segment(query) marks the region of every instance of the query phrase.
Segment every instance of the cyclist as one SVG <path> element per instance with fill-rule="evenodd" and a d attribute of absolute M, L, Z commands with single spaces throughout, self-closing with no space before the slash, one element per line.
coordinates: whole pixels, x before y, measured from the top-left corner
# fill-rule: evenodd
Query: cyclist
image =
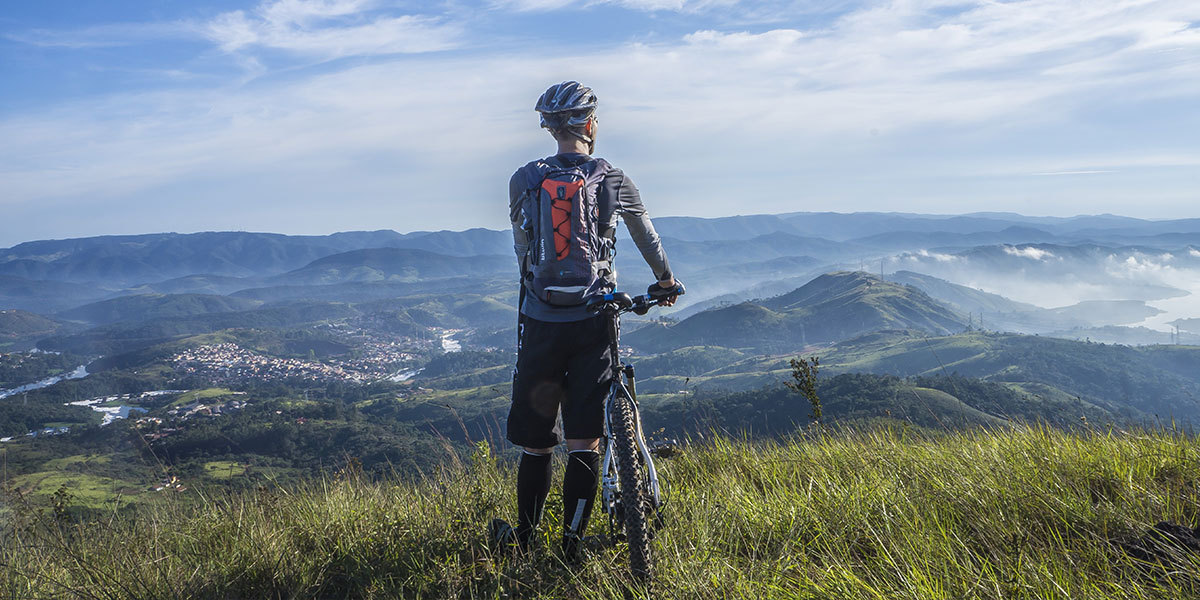
<path fill-rule="evenodd" d="M 514 373 L 513 396 L 507 423 L 507 440 L 523 448 L 517 475 L 518 522 L 515 529 L 499 518 L 491 522 L 491 539 L 503 549 L 527 549 L 543 513 L 551 478 L 551 452 L 566 438 L 568 461 L 563 480 L 564 528 L 563 555 L 571 563 L 582 558 L 580 543 L 590 516 L 597 490 L 600 466 L 599 443 L 604 433 L 604 406 L 611 379 L 610 335 L 606 318 L 588 313 L 582 297 L 572 296 L 565 301 L 531 285 L 531 262 L 536 260 L 528 251 L 539 243 L 530 236 L 530 216 L 524 214 L 527 194 L 538 194 L 548 170 L 580 167 L 584 194 L 592 194 L 598 208 L 599 257 L 598 284 L 592 283 L 587 292 L 612 292 L 616 287 L 616 272 L 611 263 L 618 216 L 622 218 L 642 256 L 658 280 L 648 291 L 669 306 L 675 299 L 676 283 L 659 239 L 633 182 L 619 169 L 592 155 L 597 130 L 596 97 L 591 89 L 573 80 L 550 86 L 536 103 L 542 127 L 550 131 L 558 146 L 556 155 L 530 162 L 516 171 L 509 183 L 510 209 L 515 250 L 523 281 L 519 311 L 517 365 Z"/>

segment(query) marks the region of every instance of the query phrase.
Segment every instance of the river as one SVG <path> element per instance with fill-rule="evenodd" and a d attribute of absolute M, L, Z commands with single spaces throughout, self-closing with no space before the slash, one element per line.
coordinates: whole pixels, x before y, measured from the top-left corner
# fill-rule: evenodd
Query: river
<path fill-rule="evenodd" d="M 128 418 L 131 412 L 147 413 L 147 409 L 140 407 L 123 405 L 111 406 L 100 406 L 101 403 L 114 400 L 112 398 L 99 398 L 67 403 L 70 405 L 90 407 L 93 410 L 103 414 L 103 418 L 101 426 L 105 426 L 118 419 Z M 166 390 L 162 393 L 182 393 L 182 391 L 172 390 Z M 146 393 L 150 395 L 158 395 L 151 393 Z"/>
<path fill-rule="evenodd" d="M 5 390 L 0 390 L 0 399 L 2 399 L 18 394 L 51 386 L 61 381 L 86 377 L 88 373 L 85 365 L 81 365 L 71 372 L 50 377 L 36 382 Z"/>

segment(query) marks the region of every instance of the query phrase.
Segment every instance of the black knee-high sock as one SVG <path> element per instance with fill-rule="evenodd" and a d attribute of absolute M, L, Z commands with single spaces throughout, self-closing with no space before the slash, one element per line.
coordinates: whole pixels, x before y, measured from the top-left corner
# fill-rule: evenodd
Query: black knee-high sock
<path fill-rule="evenodd" d="M 565 533 L 568 537 L 582 538 L 592 511 L 599 478 L 600 456 L 598 452 L 589 450 L 570 451 L 564 479 L 563 490 L 564 510 L 563 514 Z"/>
<path fill-rule="evenodd" d="M 550 454 L 534 454 L 523 451 L 518 470 L 517 481 L 518 520 L 517 535 L 519 544 L 526 547 L 541 518 L 545 502 L 550 488 L 552 463 Z"/>

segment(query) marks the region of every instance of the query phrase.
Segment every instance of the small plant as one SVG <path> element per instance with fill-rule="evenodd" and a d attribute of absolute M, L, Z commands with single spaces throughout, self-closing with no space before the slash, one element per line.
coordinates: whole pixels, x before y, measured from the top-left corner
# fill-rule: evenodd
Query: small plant
<path fill-rule="evenodd" d="M 65 483 L 53 494 L 52 499 L 53 515 L 54 521 L 60 525 L 68 525 L 71 521 L 70 507 L 74 498 L 68 489 Z"/>
<path fill-rule="evenodd" d="M 792 381 L 785 381 L 785 385 L 792 391 L 800 394 L 810 401 L 811 408 L 810 419 L 819 424 L 822 417 L 822 406 L 816 388 L 819 365 L 819 356 L 794 358 L 789 361 L 791 372 Z"/>

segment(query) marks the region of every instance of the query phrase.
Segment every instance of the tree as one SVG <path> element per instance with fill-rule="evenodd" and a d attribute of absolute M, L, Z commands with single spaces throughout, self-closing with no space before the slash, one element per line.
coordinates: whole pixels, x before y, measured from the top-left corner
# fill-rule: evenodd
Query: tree
<path fill-rule="evenodd" d="M 808 358 L 804 357 L 790 359 L 792 381 L 785 381 L 785 386 L 794 392 L 800 394 L 809 400 L 812 410 L 810 417 L 813 421 L 819 423 L 822 416 L 822 406 L 816 388 L 819 365 L 819 356 L 813 356 Z"/>

